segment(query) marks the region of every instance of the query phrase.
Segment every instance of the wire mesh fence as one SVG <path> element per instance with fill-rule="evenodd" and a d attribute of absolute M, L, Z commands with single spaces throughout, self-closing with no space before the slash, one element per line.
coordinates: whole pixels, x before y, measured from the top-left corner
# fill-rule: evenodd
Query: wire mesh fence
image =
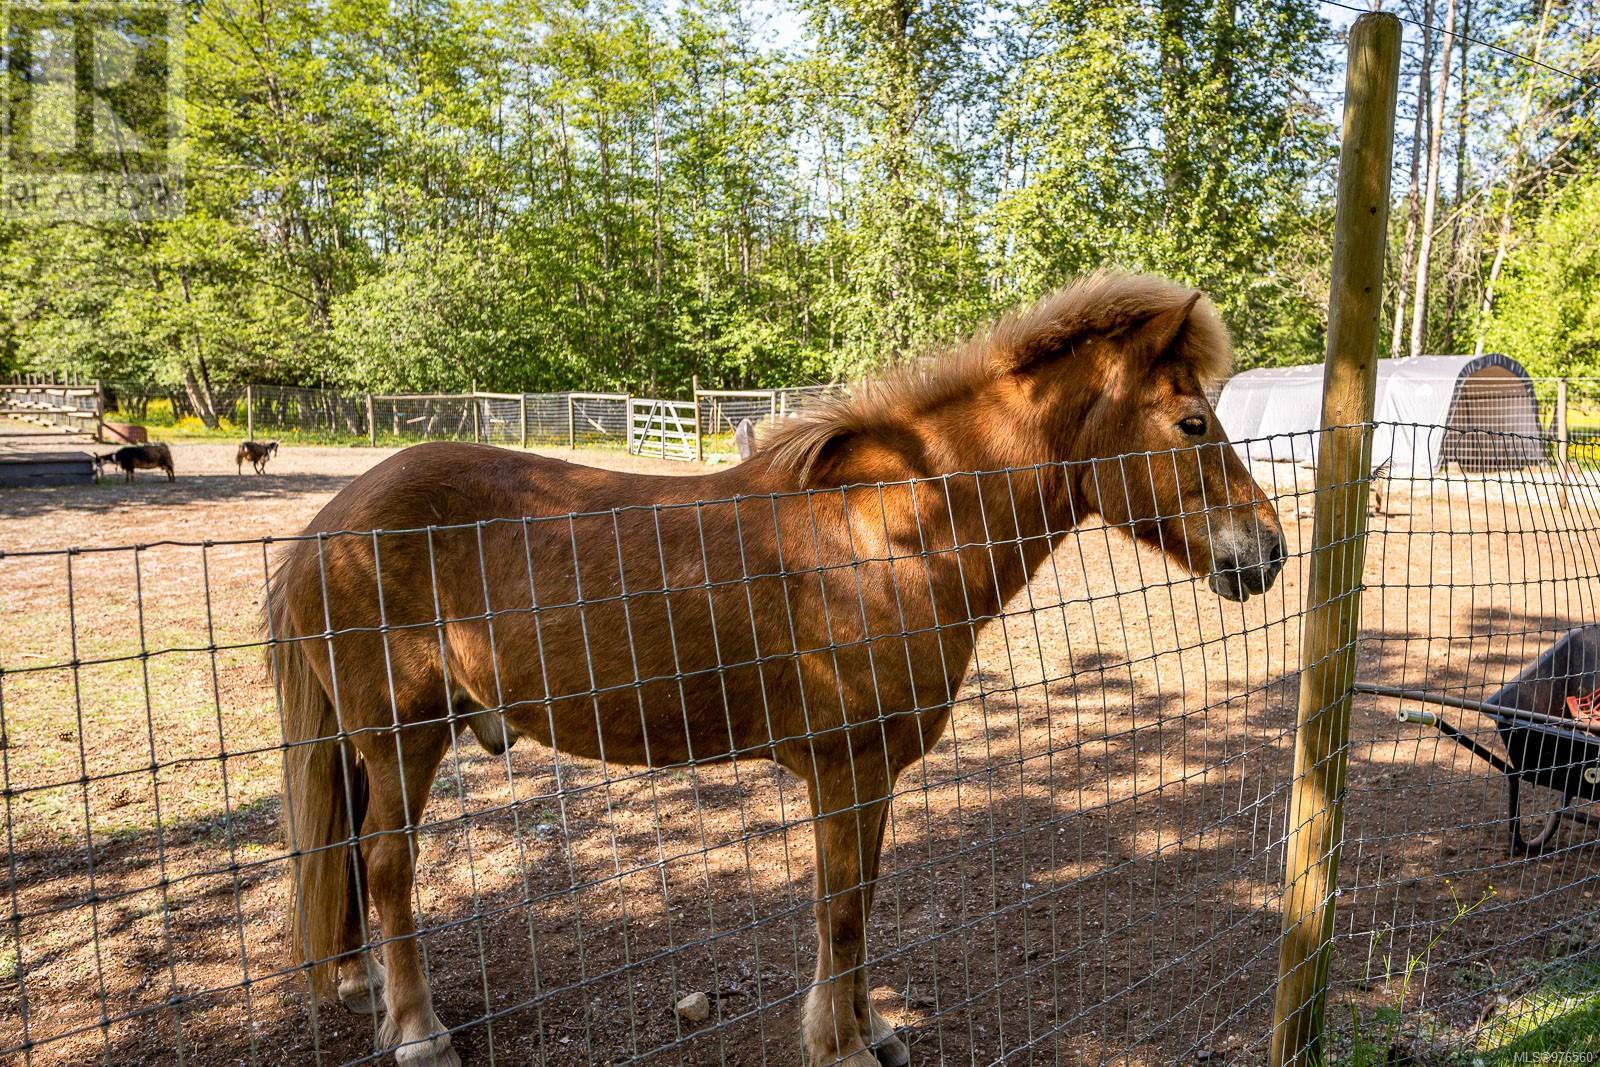
<path fill-rule="evenodd" d="M 402 396 L 376 396 L 372 397 L 373 433 L 381 439 L 477 441 L 482 435 L 483 409 L 473 397 L 466 395 L 406 395 Z"/>
<path fill-rule="evenodd" d="M 263 436 L 284 431 L 343 437 L 359 437 L 368 434 L 368 412 L 364 395 L 323 389 L 262 385 L 253 385 L 244 390 L 231 390 L 228 416 L 236 425 L 253 427 Z"/>
<path fill-rule="evenodd" d="M 796 1063 L 802 1014 L 842 974 L 909 1045 L 914 1062 L 1256 1062 L 1271 1027 L 1313 478 L 1303 465 L 1256 462 L 1250 469 L 1284 535 L 1285 570 L 1266 595 L 1225 603 L 1172 554 L 1123 536 L 1134 527 L 1061 511 L 1060 485 L 1086 469 L 1051 465 L 823 492 L 701 501 L 527 520 L 247 541 L 7 552 L 0 560 L 0 600 L 12 632 L 0 653 L 0 751 L 8 846 L 0 974 L 0 1053 L 40 1064 L 175 1058 L 193 1063 L 373 1060 L 447 1032 L 468 1062 Z M 1467 1049 L 1531 1011 L 1522 995 L 1593 961 L 1594 830 L 1573 797 L 1528 789 L 1528 822 L 1559 806 L 1570 815 L 1539 855 L 1508 856 L 1503 774 L 1432 728 L 1396 723 L 1391 699 L 1364 699 L 1355 716 L 1333 1000 L 1343 1041 L 1421 1025 Z M 1485 699 L 1570 628 L 1595 622 L 1594 473 L 1541 458 L 1527 467 L 1397 473 L 1370 529 L 1360 679 Z M 338 990 L 315 1002 L 285 941 L 294 895 L 297 848 L 302 888 L 317 854 L 336 855 L 337 895 L 358 884 L 377 910 L 334 908 Z M 438 1018 L 409 1034 L 354 1012 L 379 975 L 372 945 L 393 987 L 411 945 Z M 316 841 L 280 836 L 282 767 L 301 758 L 328 771 L 334 827 Z M 1126 456 L 1086 471 L 1135 495 L 1196 461 L 1191 450 Z M 855 961 L 817 971 L 819 869 L 825 932 L 847 937 L 863 886 L 875 897 Z M 273 687 L 292 658 L 333 692 L 311 728 Z M 1426 437 L 1438 427 L 1383 425 L 1374 448 Z M 1450 721 L 1497 753 L 1495 730 L 1464 711 Z M 414 892 L 393 881 L 411 850 L 418 866 Z M 291 770 L 290 808 L 319 795 Z M 874 832 L 884 840 L 881 867 L 864 869 Z"/>
<path fill-rule="evenodd" d="M 1360 1021 L 1370 1046 L 1408 1051 L 1439 1044 L 1473 1056 L 1496 1051 L 1509 1063 L 1520 1049 L 1577 1048 L 1592 1025 L 1592 1000 L 1600 986 L 1600 958 L 1594 936 L 1600 834 L 1588 804 L 1600 795 L 1600 726 L 1586 697 L 1600 689 L 1600 660 L 1593 642 L 1600 617 L 1595 553 L 1600 482 L 1590 462 L 1542 462 L 1499 467 L 1448 466 L 1397 480 L 1370 522 L 1358 700 L 1351 732 L 1349 796 L 1334 995 Z M 1480 430 L 1481 446 L 1467 455 L 1515 455 L 1524 443 Z M 1379 425 L 1376 438 L 1418 438 L 1428 428 Z M 1556 1028 L 1555 1045 L 1528 1043 L 1542 1026 Z"/>

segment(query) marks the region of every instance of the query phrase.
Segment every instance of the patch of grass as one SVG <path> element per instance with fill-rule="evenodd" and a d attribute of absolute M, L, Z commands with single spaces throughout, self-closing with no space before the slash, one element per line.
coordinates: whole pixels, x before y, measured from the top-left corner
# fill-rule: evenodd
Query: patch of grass
<path fill-rule="evenodd" d="M 1508 1067 L 1513 1064 L 1577 1062 L 1600 1062 L 1600 960 L 1587 960 L 1578 965 L 1562 967 L 1545 978 L 1535 989 L 1517 996 L 1501 1008 L 1478 1034 L 1474 1052 L 1463 1060 L 1474 1067 Z"/>
<path fill-rule="evenodd" d="M 1459 898 L 1453 885 L 1445 880 L 1454 907 L 1452 914 L 1418 952 L 1408 952 L 1403 962 L 1392 958 L 1392 947 L 1386 950 L 1380 944 L 1381 935 L 1375 933 L 1369 946 L 1367 973 L 1388 989 L 1388 999 L 1364 1018 L 1360 1006 L 1353 1003 L 1349 1005 L 1350 1029 L 1348 1035 L 1337 1035 L 1333 1043 L 1345 1046 L 1330 1058 L 1330 1062 L 1346 1067 L 1377 1067 L 1414 1062 L 1409 1048 L 1432 1045 L 1438 1040 L 1433 1021 L 1425 1015 L 1408 1017 L 1407 1010 L 1413 988 L 1423 985 L 1432 952 L 1451 932 L 1455 926 L 1489 901 L 1496 893 L 1492 886 L 1478 899 L 1469 903 Z"/>

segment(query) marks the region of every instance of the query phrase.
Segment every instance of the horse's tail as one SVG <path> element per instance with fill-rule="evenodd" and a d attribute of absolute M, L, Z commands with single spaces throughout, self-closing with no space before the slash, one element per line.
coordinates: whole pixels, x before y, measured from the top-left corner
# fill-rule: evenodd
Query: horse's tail
<path fill-rule="evenodd" d="M 291 861 L 288 925 L 291 954 L 296 962 L 308 967 L 314 996 L 330 992 L 337 971 L 337 957 L 349 947 L 343 941 L 350 908 L 359 906 L 349 868 L 347 799 L 358 807 L 358 820 L 366 797 L 365 775 L 354 754 L 336 738 L 339 726 L 332 702 L 309 660 L 314 648 L 305 642 L 283 640 L 298 635 L 290 619 L 288 582 L 284 578 L 292 569 L 283 566 L 274 577 L 270 603 L 270 632 L 275 639 L 269 646 L 285 737 L 283 818 Z"/>

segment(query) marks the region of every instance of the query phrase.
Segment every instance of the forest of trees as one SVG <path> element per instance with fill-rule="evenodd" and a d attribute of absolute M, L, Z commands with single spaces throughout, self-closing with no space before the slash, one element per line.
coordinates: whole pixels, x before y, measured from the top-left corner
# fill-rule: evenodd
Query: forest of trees
<path fill-rule="evenodd" d="M 1345 13 L 1298 0 L 800 0 L 780 12 L 756 0 L 190 0 L 184 66 L 185 211 L 167 220 L 28 222 L 0 218 L 0 374 L 27 368 L 190 388 L 244 380 L 387 390 L 618 388 L 670 394 L 697 375 L 708 387 L 831 381 L 967 332 L 988 317 L 1098 266 L 1156 270 L 1207 288 L 1233 325 L 1242 366 L 1315 361 L 1322 354 Z M 1396 160 L 1388 344 L 1394 353 L 1506 351 L 1538 373 L 1600 373 L 1600 159 L 1595 155 L 1600 12 L 1578 0 L 1401 0 L 1402 16 L 1458 30 L 1462 38 L 1408 26 Z"/>

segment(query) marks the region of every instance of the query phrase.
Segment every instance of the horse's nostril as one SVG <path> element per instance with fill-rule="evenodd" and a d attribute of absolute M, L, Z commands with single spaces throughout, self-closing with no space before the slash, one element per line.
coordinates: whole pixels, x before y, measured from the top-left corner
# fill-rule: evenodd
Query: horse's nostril
<path fill-rule="evenodd" d="M 1286 557 L 1286 550 L 1283 538 L 1281 536 L 1274 539 L 1268 554 L 1268 562 L 1271 564 L 1282 564 Z"/>

